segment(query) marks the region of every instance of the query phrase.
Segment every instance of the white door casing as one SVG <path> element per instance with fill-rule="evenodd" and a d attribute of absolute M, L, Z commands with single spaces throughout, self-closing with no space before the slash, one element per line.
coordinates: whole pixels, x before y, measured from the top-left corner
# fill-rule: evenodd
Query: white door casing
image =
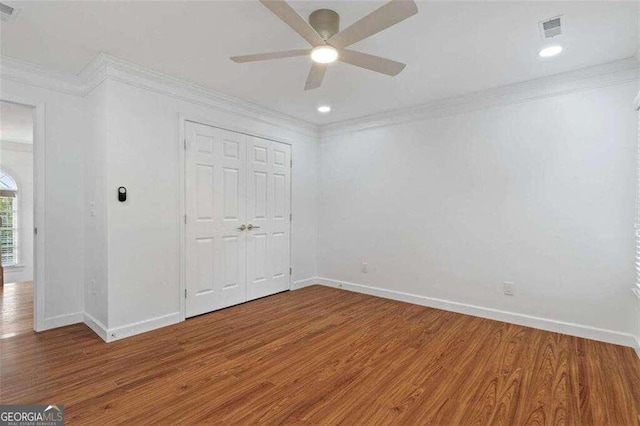
<path fill-rule="evenodd" d="M 194 316 L 290 289 L 290 219 L 291 149 L 289 145 L 201 124 L 185 122 L 185 220 L 185 258 L 186 317 Z M 252 227 L 241 229 L 243 225 Z"/>
<path fill-rule="evenodd" d="M 250 136 L 247 140 L 247 169 L 248 174 L 247 189 L 247 219 L 249 227 L 260 227 L 247 230 L 247 293 L 250 300 L 290 289 L 290 207 L 291 149 L 289 145 Z"/>
<path fill-rule="evenodd" d="M 187 293 L 186 316 L 192 316 L 234 305 L 246 301 L 246 238 L 240 226 L 246 222 L 246 136 L 241 134 L 199 124 L 188 122 L 186 126 L 186 194 L 185 198 L 186 218 L 186 285 Z"/>

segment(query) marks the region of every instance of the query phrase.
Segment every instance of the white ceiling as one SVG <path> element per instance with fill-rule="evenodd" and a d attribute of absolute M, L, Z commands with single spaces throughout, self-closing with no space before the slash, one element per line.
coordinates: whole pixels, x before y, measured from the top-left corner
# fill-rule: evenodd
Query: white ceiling
<path fill-rule="evenodd" d="M 32 144 L 33 140 L 33 112 L 32 108 L 17 104 L 6 102 L 0 102 L 0 141 L 7 141 Z"/>
<path fill-rule="evenodd" d="M 303 88 L 310 65 L 310 59 L 303 57 L 255 63 L 237 64 L 229 60 L 229 56 L 307 47 L 306 42 L 257 1 L 217 2 L 6 2 L 20 10 L 17 19 L 1 26 L 0 53 L 65 71 L 78 72 L 100 51 L 197 83 L 223 93 L 248 100 L 308 121 L 321 124 L 412 105 L 634 56 L 638 49 L 638 2 L 632 1 L 619 3 L 599 2 L 419 2 L 417 15 L 350 48 L 408 63 L 407 68 L 398 77 L 389 77 L 340 63 L 332 64 L 320 89 L 304 92 Z M 382 5 L 382 1 L 298 1 L 290 3 L 304 17 L 314 10 L 325 7 L 335 10 L 341 15 L 341 29 Z M 562 14 L 564 18 L 563 55 L 551 60 L 540 60 L 536 55 L 543 43 L 538 28 L 538 22 Z M 316 106 L 329 103 L 334 110 L 328 115 L 317 114 Z"/>

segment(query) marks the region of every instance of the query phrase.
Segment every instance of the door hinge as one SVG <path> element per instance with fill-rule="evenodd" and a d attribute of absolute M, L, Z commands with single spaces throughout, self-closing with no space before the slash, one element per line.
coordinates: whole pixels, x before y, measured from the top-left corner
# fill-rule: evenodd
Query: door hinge
<path fill-rule="evenodd" d="M 187 141 L 188 140 L 184 139 L 184 149 L 187 150 Z"/>
<path fill-rule="evenodd" d="M 292 221 L 292 214 L 290 214 L 290 221 Z"/>
<path fill-rule="evenodd" d="M 34 227 L 34 235 L 37 235 L 38 233 L 38 228 L 36 227 Z"/>
<path fill-rule="evenodd" d="M 289 274 L 292 275 L 292 269 L 290 266 L 289 270 Z"/>
<path fill-rule="evenodd" d="M 292 158 L 290 161 L 290 167 L 292 167 L 293 161 L 292 163 Z"/>
<path fill-rule="evenodd" d="M 187 224 L 187 216 L 185 213 L 184 218 L 184 223 Z"/>
<path fill-rule="evenodd" d="M 186 300 L 187 297 L 187 289 L 184 290 L 184 296 Z"/>

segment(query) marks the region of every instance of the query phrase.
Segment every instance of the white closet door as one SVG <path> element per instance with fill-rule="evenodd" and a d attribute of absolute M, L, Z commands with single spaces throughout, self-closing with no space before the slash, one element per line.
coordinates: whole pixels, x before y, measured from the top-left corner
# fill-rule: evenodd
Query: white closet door
<path fill-rule="evenodd" d="M 290 289 L 290 208 L 291 146 L 255 137 L 247 136 L 247 163 L 248 171 L 247 194 L 247 223 L 250 229 L 247 230 L 247 294 L 249 300 Z"/>
<path fill-rule="evenodd" d="M 247 301 L 246 284 L 246 232 L 239 229 L 241 225 L 246 223 L 246 136 L 217 128 L 189 122 L 186 126 L 186 182 L 185 203 L 187 219 L 186 228 L 186 286 L 187 292 L 186 317 L 197 315 Z"/>

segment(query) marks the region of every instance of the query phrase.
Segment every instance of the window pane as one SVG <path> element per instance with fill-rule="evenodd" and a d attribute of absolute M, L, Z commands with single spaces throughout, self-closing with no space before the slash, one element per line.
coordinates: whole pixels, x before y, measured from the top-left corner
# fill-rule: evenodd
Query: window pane
<path fill-rule="evenodd" d="M 18 190 L 17 189 L 17 185 L 14 179 L 10 176 L 0 170 L 0 189 Z"/>
<path fill-rule="evenodd" d="M 12 265 L 18 263 L 17 252 L 18 254 L 17 231 L 16 199 L 11 197 L 0 197 L 0 248 L 2 264 L 4 266 Z"/>

